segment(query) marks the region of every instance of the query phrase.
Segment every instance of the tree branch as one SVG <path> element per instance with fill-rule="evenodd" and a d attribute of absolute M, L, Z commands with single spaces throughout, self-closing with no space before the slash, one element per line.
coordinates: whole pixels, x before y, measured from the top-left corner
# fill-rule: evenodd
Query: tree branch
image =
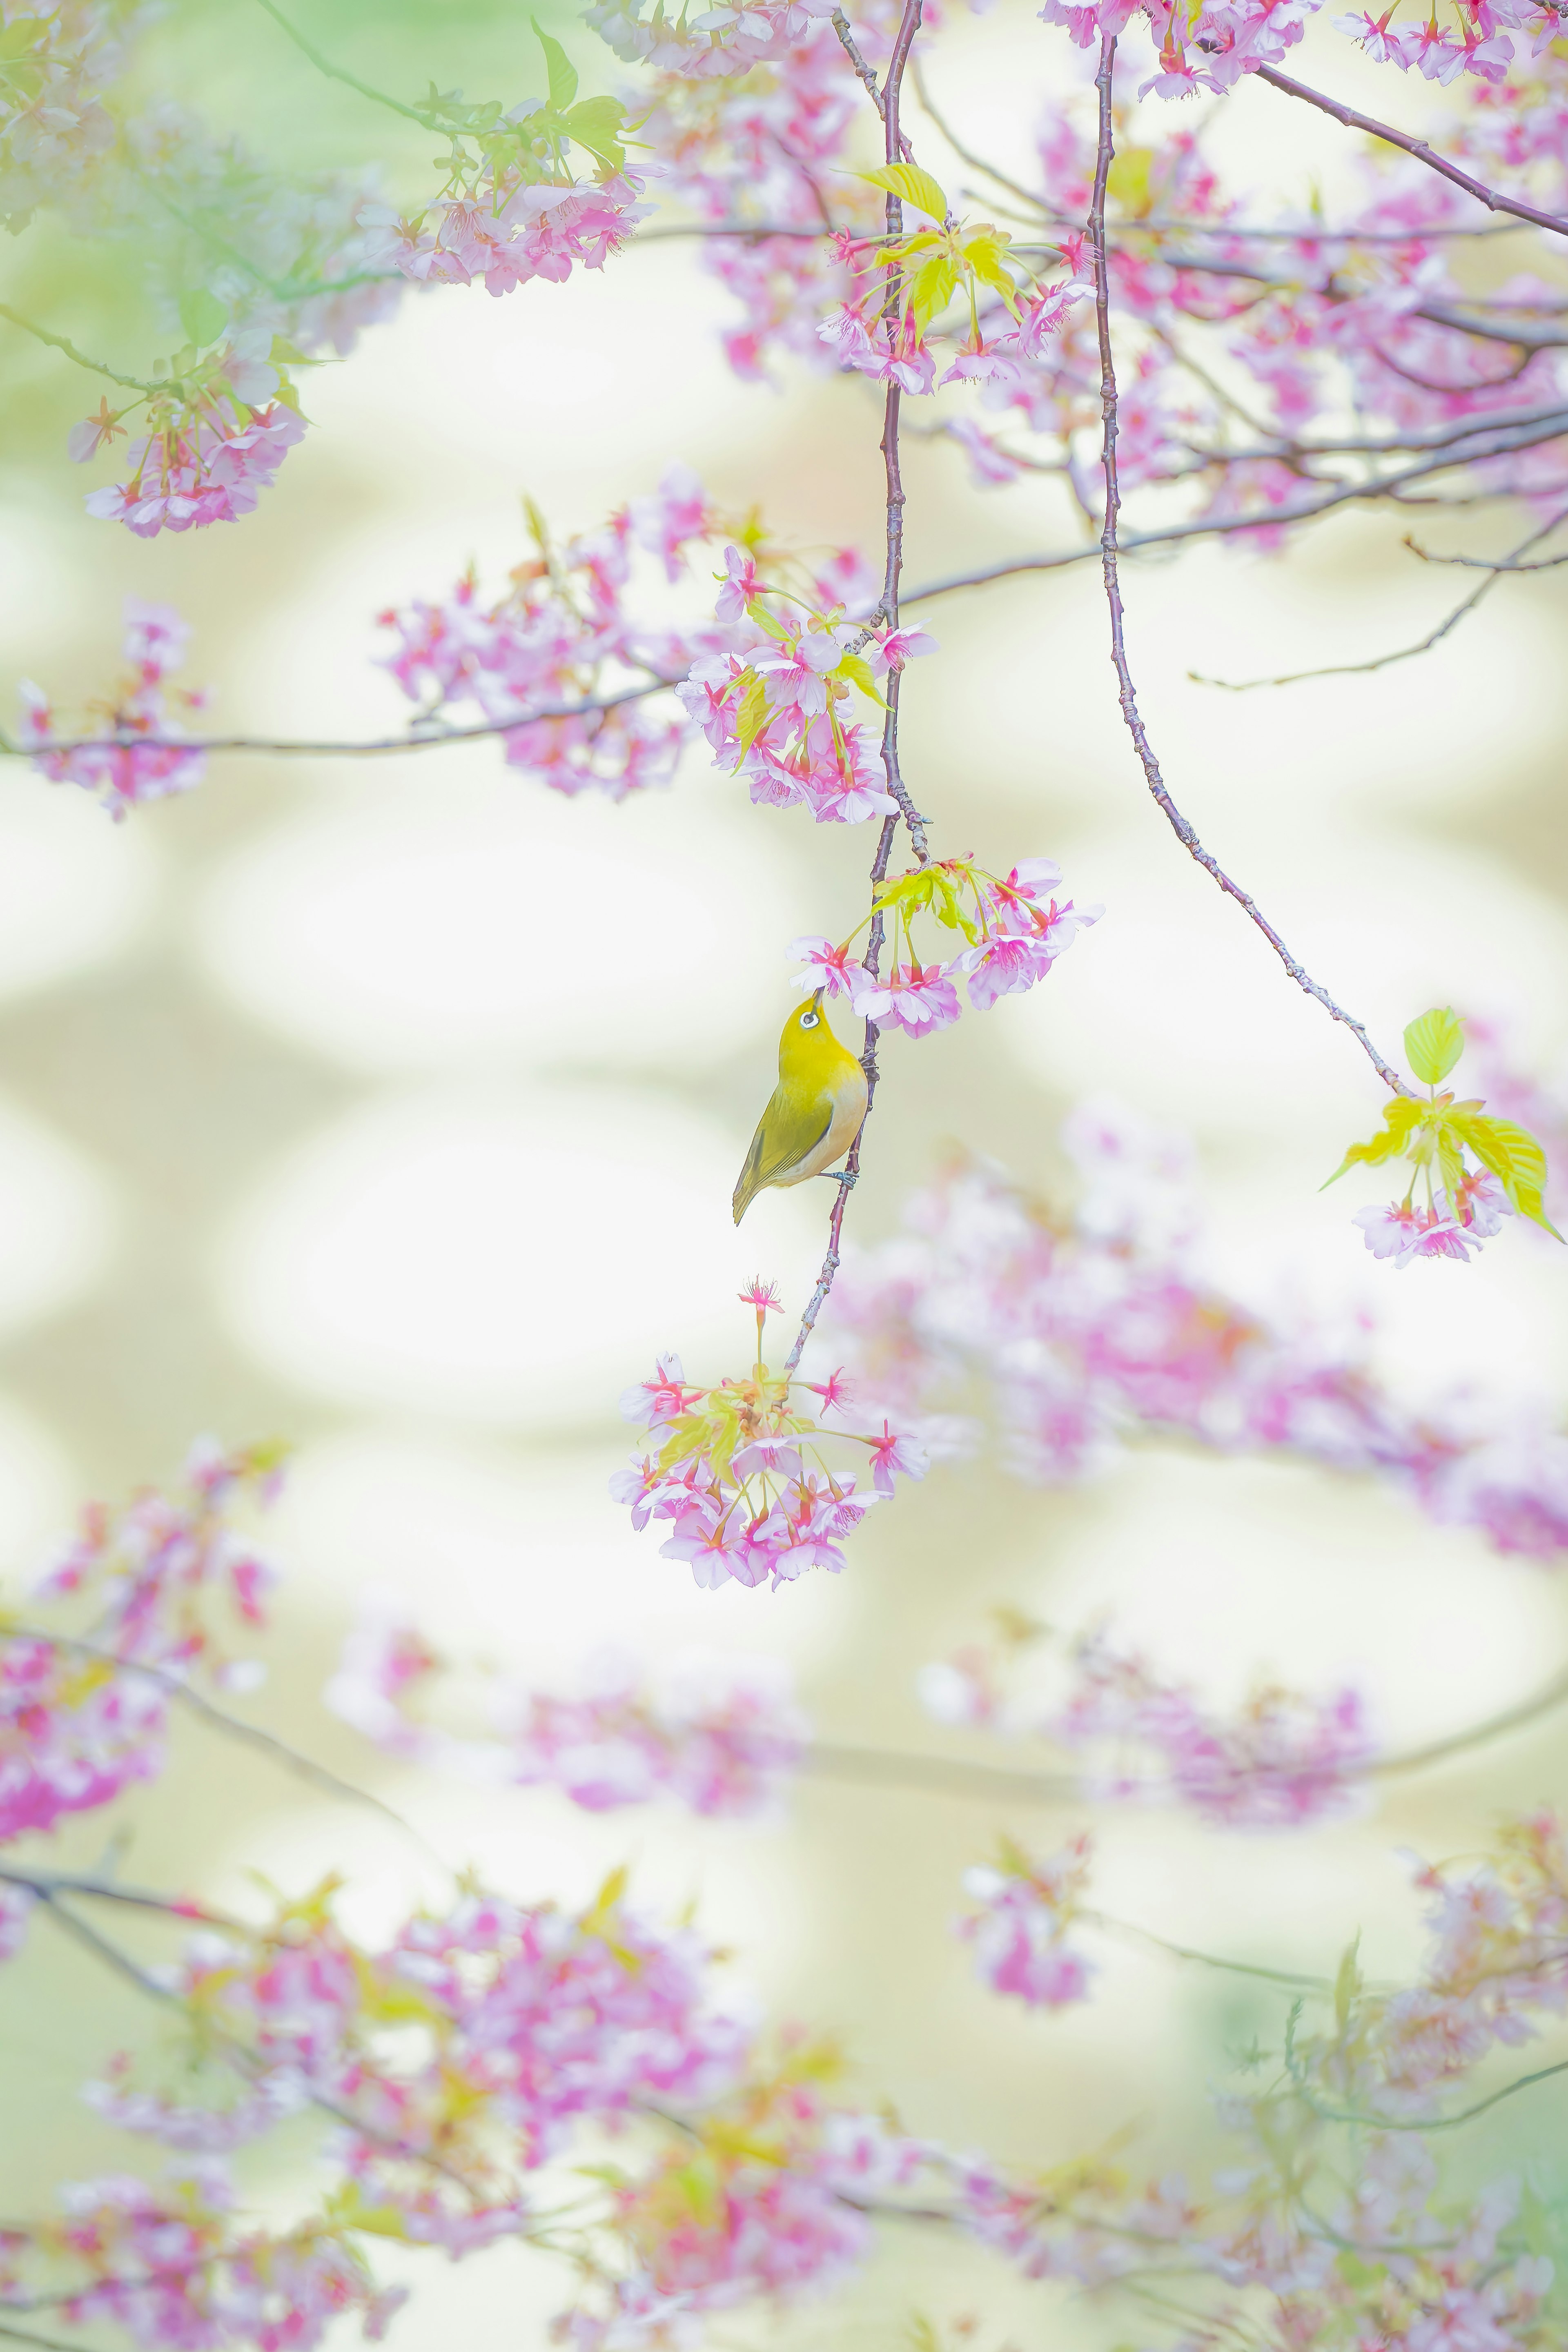
<path fill-rule="evenodd" d="M 1253 900 L 1221 867 L 1171 798 L 1142 724 L 1125 648 L 1123 614 L 1119 581 L 1117 524 L 1120 499 L 1116 464 L 1118 395 L 1110 331 L 1109 266 L 1105 232 L 1106 191 L 1114 151 L 1111 77 L 1117 43 L 1115 35 L 1103 35 L 1096 79 L 1099 107 L 1096 168 L 1088 231 L 1093 249 L 1101 385 L 1105 508 L 1100 544 L 1103 577 L 1110 620 L 1111 658 L 1118 677 L 1120 704 L 1151 793 L 1189 855 L 1245 912 L 1272 947 L 1290 977 L 1353 1035 L 1387 1087 L 1397 1095 L 1409 1092 L 1404 1081 L 1377 1051 L 1362 1024 L 1343 1010 L 1296 960 Z"/>
<path fill-rule="evenodd" d="M 283 1768 L 327 1793 L 375 1810 L 437 1859 L 440 1859 L 413 1825 L 378 1797 L 344 1780 L 267 1731 L 226 1712 L 176 1675 L 153 1665 L 129 1659 L 88 1640 L 16 1622 L 5 1628 L 5 1638 L 31 1641 L 92 1658 L 124 1675 L 142 1677 L 212 1727 L 266 1754 Z"/>
<path fill-rule="evenodd" d="M 1426 140 L 1415 138 L 1324 95 L 1267 65 L 1255 68 L 1256 79 L 1324 112 L 1346 127 L 1357 129 L 1407 153 L 1495 212 L 1500 211 L 1556 235 L 1568 236 L 1568 221 L 1496 192 L 1435 152 Z"/>
<path fill-rule="evenodd" d="M 258 0 L 258 4 L 322 75 L 353 89 L 359 94 L 439 134 L 442 128 L 425 112 L 404 104 L 332 64 L 283 15 L 273 0 Z"/>
<path fill-rule="evenodd" d="M 867 1020 L 861 1061 L 867 1086 L 866 1110 L 846 1159 L 829 1220 L 828 1244 L 816 1286 L 808 1300 L 784 1366 L 785 1379 L 792 1378 L 839 1269 L 842 1232 L 849 1194 L 858 1178 L 864 1133 L 870 1117 L 879 1079 L 876 1023 Z M 868 878 L 873 907 L 887 874 L 898 824 L 902 818 L 920 865 L 929 861 L 925 824 L 901 778 L 899 761 L 899 727 L 901 674 L 896 667 L 888 674 L 882 753 L 887 781 L 900 814 L 885 817 Z M 880 614 L 889 629 L 898 628 L 902 558 L 903 491 L 899 446 L 901 390 L 890 378 L 885 394 L 881 446 L 885 478 L 885 567 Z M 906 0 L 881 92 L 872 78 L 868 84 L 884 127 L 884 155 L 890 165 L 910 151 L 900 128 L 902 79 L 921 16 L 922 0 Z M 874 910 L 862 969 L 876 977 L 885 932 L 882 914 Z M 890 239 L 902 234 L 902 206 L 897 195 L 887 194 L 886 230 Z M 891 335 L 900 283 L 896 273 L 889 276 L 882 311 Z M 855 58 L 858 55 L 845 27 L 838 34 Z"/>
<path fill-rule="evenodd" d="M 1568 516 L 1564 509 L 1530 534 L 1514 551 L 1514 558 L 1484 567 L 1489 574 L 1420 642 L 1358 663 L 1332 665 L 1276 677 L 1231 681 L 1188 670 L 1187 677 L 1193 681 L 1238 694 L 1263 687 L 1278 687 L 1322 677 L 1370 674 L 1431 650 L 1476 608 L 1507 571 L 1542 567 L 1518 565 L 1517 556 L 1554 531 Z M 1557 563 L 1568 562 L 1568 555 L 1549 560 Z"/>
<path fill-rule="evenodd" d="M 68 339 L 41 328 L 7 305 L 0 302 L 0 316 L 41 343 L 60 352 L 79 366 L 124 387 L 150 394 L 172 390 L 176 380 L 149 381 L 121 373 L 81 352 Z"/>
<path fill-rule="evenodd" d="M 110 748 L 172 749 L 190 751 L 260 753 L 271 756 L 362 757 L 416 752 L 453 743 L 508 735 L 528 725 L 610 711 L 668 688 L 679 681 L 660 677 L 645 684 L 572 705 L 550 706 L 507 719 L 449 728 L 423 735 L 405 735 L 359 740 L 229 737 L 163 737 L 117 730 L 104 735 L 47 741 L 35 745 L 19 744 L 0 732 L 0 755 L 32 759 L 49 753 Z"/>

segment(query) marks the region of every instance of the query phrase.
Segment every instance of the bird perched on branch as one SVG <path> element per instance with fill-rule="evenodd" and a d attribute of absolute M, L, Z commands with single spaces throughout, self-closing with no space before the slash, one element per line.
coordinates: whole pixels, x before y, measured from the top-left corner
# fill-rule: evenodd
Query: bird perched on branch
<path fill-rule="evenodd" d="M 789 1186 L 826 1171 L 853 1143 L 868 1103 L 867 1079 L 860 1063 L 836 1037 L 822 1009 L 823 992 L 819 989 L 784 1024 L 779 1045 L 779 1082 L 763 1114 L 733 1194 L 733 1216 L 737 1226 L 758 1191 L 773 1186 Z"/>

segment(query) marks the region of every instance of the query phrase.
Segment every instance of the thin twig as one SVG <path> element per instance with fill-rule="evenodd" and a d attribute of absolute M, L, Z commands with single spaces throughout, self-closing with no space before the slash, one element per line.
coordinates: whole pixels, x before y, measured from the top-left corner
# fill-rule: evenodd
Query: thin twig
<path fill-rule="evenodd" d="M 842 8 L 837 6 L 833 10 L 830 21 L 858 78 L 861 80 L 880 117 L 885 117 L 885 102 L 878 85 L 876 74 L 856 44 L 848 21 Z"/>
<path fill-rule="evenodd" d="M 330 62 L 319 49 L 284 16 L 273 0 L 258 0 L 258 4 L 303 53 L 317 69 L 326 77 L 353 89 L 356 92 L 424 127 L 439 132 L 443 126 L 433 121 L 427 113 L 402 103 Z"/>
<path fill-rule="evenodd" d="M 181 1995 L 158 1980 L 90 1924 L 63 1904 L 55 1893 L 42 1890 L 37 1897 L 47 1912 L 73 1939 L 149 1997 L 164 2005 L 178 2004 Z M 471 2196 L 471 2187 L 459 2171 L 439 2156 L 414 2146 L 361 2117 L 329 2095 L 301 2078 L 300 2088 L 310 2105 L 363 2137 L 401 2158 L 429 2166 Z M 213 2024 L 209 2017 L 208 2024 L 235 2069 L 253 2082 L 277 2070 L 234 2036 Z"/>
<path fill-rule="evenodd" d="M 55 1895 L 71 1894 L 135 1908 L 149 1910 L 188 1922 L 247 1932 L 242 1924 L 229 1916 L 186 1901 L 140 1889 L 125 1887 L 111 1880 L 0 1865 L 0 1882 L 32 1892 L 42 1902 Z"/>
<path fill-rule="evenodd" d="M 1568 220 L 1544 212 L 1493 190 L 1435 152 L 1425 139 L 1418 139 L 1365 115 L 1266 65 L 1255 68 L 1258 79 L 1331 116 L 1346 127 L 1357 129 L 1409 154 L 1494 211 L 1500 211 L 1554 234 L 1568 237 Z"/>
<path fill-rule="evenodd" d="M 258 753 L 274 756 L 364 757 L 419 751 L 448 744 L 507 735 L 531 724 L 607 712 L 666 689 L 679 681 L 658 677 L 647 683 L 573 705 L 550 706 L 507 719 L 447 728 L 423 735 L 403 735 L 359 740 L 229 737 L 163 737 L 119 730 L 99 736 L 20 745 L 0 732 L 0 755 L 31 759 L 53 752 L 66 753 L 110 748 L 168 749 L 191 751 Z"/>
<path fill-rule="evenodd" d="M 1490 592 L 1506 571 L 1522 568 L 1511 560 L 1485 567 L 1489 574 L 1419 643 L 1359 663 L 1333 665 L 1273 677 L 1234 682 L 1190 670 L 1186 674 L 1193 682 L 1236 693 L 1332 677 L 1370 674 L 1434 649 Z M 1552 532 L 1568 516 L 1562 511 L 1521 541 L 1515 556 Z M 1554 559 L 1555 562 L 1568 562 L 1568 555 Z"/>
<path fill-rule="evenodd" d="M 827 1250 L 784 1368 L 786 1380 L 793 1377 L 839 1268 L 842 1232 L 849 1194 L 858 1178 L 864 1134 L 872 1111 L 879 1077 L 877 1023 L 867 1020 L 861 1062 L 867 1087 L 866 1108 L 846 1160 L 830 1215 Z M 902 781 L 899 761 L 900 669 L 894 668 L 888 677 L 882 751 L 886 776 L 900 813 L 884 818 L 869 877 L 873 908 L 887 874 L 898 824 L 904 822 L 919 864 L 928 862 L 925 824 Z M 902 557 L 903 488 L 898 452 L 901 391 L 890 378 L 885 394 L 881 446 L 885 477 L 885 574 L 879 615 L 889 631 L 898 628 Z M 872 79 L 868 86 L 883 123 L 885 157 L 889 165 L 910 152 L 900 127 L 902 79 L 921 16 L 922 0 L 906 0 L 880 93 Z M 884 936 L 883 914 L 879 910 L 872 915 L 863 968 L 875 979 Z M 886 233 L 890 240 L 902 235 L 902 205 L 898 196 L 887 194 Z M 890 273 L 884 299 L 884 321 L 890 337 L 900 289 L 898 276 Z"/>
<path fill-rule="evenodd" d="M 1495 573 L 1532 573 L 1558 568 L 1568 562 L 1568 553 L 1523 563 L 1510 558 L 1491 560 L 1462 555 L 1442 555 L 1425 549 L 1407 535 L 1403 544 L 1424 562 L 1463 568 L 1473 568 Z"/>
<path fill-rule="evenodd" d="M 428 1842 L 399 1813 L 377 1796 L 346 1780 L 272 1734 L 222 1709 L 178 1676 L 151 1664 L 126 1659 L 91 1641 L 13 1622 L 5 1628 L 6 1638 L 36 1642 L 94 1659 L 122 1674 L 148 1679 L 172 1700 L 225 1736 L 255 1748 L 285 1769 L 327 1793 L 375 1810 L 438 1860 Z"/>
<path fill-rule="evenodd" d="M 1123 556 L 1152 548 L 1304 521 L 1347 504 L 1388 499 L 1396 503 L 1412 503 L 1399 497 L 1405 486 L 1447 470 L 1535 446 L 1568 433 L 1568 412 L 1554 406 L 1550 421 L 1503 427 L 1483 419 L 1430 458 L 1363 483 L 1341 485 L 1319 498 L 1237 515 L 1204 518 L 1131 534 L 1118 541 L 1118 551 Z M 1012 558 L 928 583 L 904 593 L 907 605 L 1023 573 L 1068 568 L 1093 559 L 1103 551 L 1096 544 Z M 1455 446 L 1473 437 L 1481 445 L 1472 448 Z M 1458 499 L 1445 499 L 1443 505 L 1458 504 Z"/>
<path fill-rule="evenodd" d="M 68 339 L 41 328 L 7 305 L 0 302 L 0 316 L 40 342 L 61 352 L 81 367 L 124 387 L 149 394 L 168 392 L 175 380 L 150 381 L 121 373 L 81 352 Z"/>
<path fill-rule="evenodd" d="M 1299 2081 L 1295 2087 L 1315 2115 L 1324 2121 L 1366 2127 L 1378 2132 L 1415 2132 L 1423 2134 L 1459 2127 L 1490 2110 L 1513 2095 L 1542 2082 L 1568 2072 L 1568 2059 L 1541 2068 L 1517 2079 L 1465 2109 L 1451 2115 L 1433 2117 L 1398 2118 L 1370 2112 L 1331 2109 L 1323 2105 Z"/>
<path fill-rule="evenodd" d="M 1118 678 L 1121 708 L 1152 795 L 1190 856 L 1244 911 L 1273 948 L 1290 977 L 1354 1036 L 1387 1087 L 1397 1095 L 1411 1091 L 1395 1070 L 1380 1055 L 1362 1024 L 1345 1012 L 1296 960 L 1252 899 L 1220 866 L 1171 798 L 1144 729 L 1125 649 L 1123 613 L 1119 582 L 1117 525 L 1120 499 L 1116 462 L 1118 397 L 1110 330 L 1109 267 L 1105 234 L 1105 196 L 1114 150 L 1111 80 L 1117 36 L 1103 35 L 1096 79 L 1099 111 L 1096 168 L 1089 226 L 1094 258 L 1097 319 L 1101 373 L 1105 502 L 1101 548 L 1103 575 L 1110 621 L 1111 658 Z"/>

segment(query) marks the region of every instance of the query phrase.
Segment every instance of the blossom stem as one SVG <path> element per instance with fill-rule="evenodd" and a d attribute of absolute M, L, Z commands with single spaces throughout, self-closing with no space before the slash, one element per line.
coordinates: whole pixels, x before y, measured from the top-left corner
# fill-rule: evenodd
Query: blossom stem
<path fill-rule="evenodd" d="M 355 89 L 359 94 L 428 129 L 439 132 L 445 128 L 420 110 L 410 107 L 357 79 L 347 71 L 333 66 L 315 46 L 285 17 L 273 0 L 258 0 L 258 4 L 321 74 Z"/>
<path fill-rule="evenodd" d="M 129 1659 L 88 1640 L 14 1622 L 5 1628 L 9 1638 L 33 1642 L 72 1652 L 114 1668 L 117 1672 L 147 1680 L 170 1698 L 226 1736 L 259 1749 L 287 1769 L 327 1793 L 376 1810 L 435 1859 L 441 1860 L 419 1832 L 393 1808 L 369 1791 L 343 1779 L 266 1730 L 228 1713 L 177 1676 L 152 1664 Z"/>
<path fill-rule="evenodd" d="M 900 812 L 884 819 L 869 876 L 872 912 L 863 970 L 876 977 L 884 937 L 883 912 L 876 902 L 887 875 L 899 822 L 905 824 L 919 865 L 930 858 L 924 822 L 901 779 L 898 758 L 900 672 L 894 668 L 888 677 L 882 751 L 887 781 Z M 792 1379 L 839 1268 L 843 1226 L 850 1192 L 859 1174 L 862 1143 L 874 1102 L 879 1077 L 877 1023 L 867 1020 L 861 1061 L 867 1086 L 866 1109 L 845 1161 L 844 1175 L 830 1212 L 828 1244 L 816 1286 L 807 1302 L 783 1371 L 785 1382 Z M 898 630 L 904 503 L 899 446 L 900 387 L 889 379 L 880 446 L 885 469 L 885 573 L 880 613 L 889 631 Z M 899 119 L 902 79 L 921 16 L 922 0 L 906 0 L 879 97 L 873 78 L 869 86 L 883 123 L 886 161 L 891 165 L 905 150 Z M 889 240 L 902 235 L 902 207 L 897 194 L 887 194 L 886 228 Z M 883 309 L 890 335 L 899 297 L 899 278 L 890 273 Z"/>
<path fill-rule="evenodd" d="M 1246 913 L 1279 958 L 1290 978 L 1354 1036 L 1385 1084 L 1396 1095 L 1409 1091 L 1397 1072 L 1380 1055 L 1362 1024 L 1345 1012 L 1296 960 L 1249 895 L 1225 872 L 1173 800 L 1144 729 L 1125 647 L 1124 617 L 1119 579 L 1118 519 L 1120 497 L 1117 471 L 1118 394 L 1110 327 L 1109 260 L 1105 230 L 1106 193 L 1114 152 L 1112 73 L 1118 37 L 1102 35 L 1096 84 L 1099 99 L 1096 166 L 1088 232 L 1093 254 L 1100 372 L 1105 505 L 1100 544 L 1103 580 L 1110 612 L 1111 657 L 1118 679 L 1120 706 L 1151 793 L 1187 853 Z"/>
<path fill-rule="evenodd" d="M 40 342 L 60 352 L 79 365 L 123 387 L 149 394 L 167 392 L 173 388 L 173 379 L 157 382 L 148 381 L 120 373 L 81 352 L 68 339 L 40 327 L 5 303 L 0 303 L 0 316 Z"/>
<path fill-rule="evenodd" d="M 1356 129 L 1406 152 L 1494 211 L 1505 212 L 1519 219 L 1559 236 L 1568 236 L 1568 219 L 1551 215 L 1493 190 L 1435 152 L 1426 140 L 1413 137 L 1322 94 L 1265 64 L 1256 68 L 1257 78 L 1289 96 L 1311 105 L 1349 128 Z"/>
<path fill-rule="evenodd" d="M 31 1892 L 42 1902 L 58 1894 L 72 1894 L 140 1909 L 149 1910 L 198 1924 L 240 1930 L 239 1922 L 203 1906 L 142 1889 L 131 1888 L 97 1877 L 46 1872 L 0 1865 L 0 1882 Z"/>

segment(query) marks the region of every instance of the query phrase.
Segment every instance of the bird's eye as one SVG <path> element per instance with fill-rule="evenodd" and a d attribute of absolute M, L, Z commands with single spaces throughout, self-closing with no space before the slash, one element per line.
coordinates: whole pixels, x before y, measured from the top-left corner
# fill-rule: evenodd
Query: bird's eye
<path fill-rule="evenodd" d="M 819 1024 L 819 1016 L 816 1012 L 808 1011 L 802 1014 L 798 1024 L 804 1031 L 815 1028 Z"/>

